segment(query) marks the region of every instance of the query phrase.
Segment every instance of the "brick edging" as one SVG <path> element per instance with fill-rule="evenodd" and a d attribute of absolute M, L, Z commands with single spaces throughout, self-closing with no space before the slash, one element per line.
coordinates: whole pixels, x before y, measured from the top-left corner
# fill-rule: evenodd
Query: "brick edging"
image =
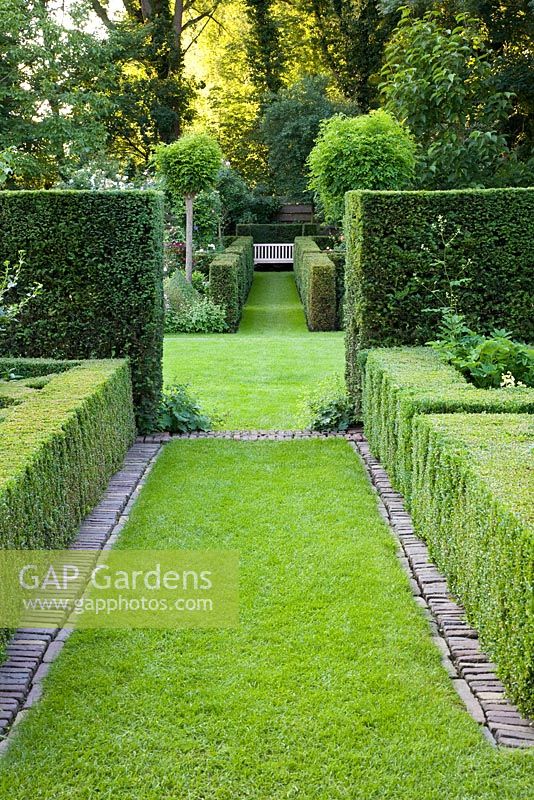
<path fill-rule="evenodd" d="M 492 743 L 512 748 L 534 747 L 534 722 L 522 716 L 516 707 L 506 698 L 504 687 L 497 676 L 495 666 L 480 648 L 477 631 L 468 625 L 463 608 L 451 598 L 445 576 L 440 573 L 430 558 L 426 544 L 415 534 L 410 514 L 405 510 L 403 496 L 392 488 L 386 471 L 372 455 L 365 437 L 360 434 L 350 444 L 361 458 L 372 483 L 379 497 L 379 512 L 388 523 L 400 547 L 398 557 L 410 580 L 410 584 L 417 603 L 424 609 L 432 627 L 434 642 L 440 651 L 443 665 L 469 713 L 480 725 L 483 732 Z"/>
<path fill-rule="evenodd" d="M 7 659 L 0 667 L 0 755 L 6 750 L 10 740 L 10 733 L 42 695 L 42 682 L 71 632 L 69 628 L 18 628 L 6 647 Z M 161 445 L 137 442 L 127 452 L 122 469 L 111 478 L 106 491 L 100 502 L 84 520 L 75 539 L 68 549 L 77 550 L 101 550 L 110 548 L 116 540 L 127 519 L 132 506 L 161 449 Z"/>

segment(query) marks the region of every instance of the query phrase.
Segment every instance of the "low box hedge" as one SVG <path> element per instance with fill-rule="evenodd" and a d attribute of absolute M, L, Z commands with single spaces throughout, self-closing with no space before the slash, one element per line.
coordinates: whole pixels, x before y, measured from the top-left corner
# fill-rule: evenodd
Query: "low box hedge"
<path fill-rule="evenodd" d="M 99 500 L 111 476 L 121 465 L 126 451 L 134 440 L 135 430 L 130 373 L 127 362 L 123 360 L 86 361 L 65 371 L 65 362 L 57 364 L 58 372 L 42 388 L 23 393 L 2 411 L 0 423 L 0 548 L 35 549 L 65 547 L 71 540 L 83 518 Z M 53 372 L 56 366 L 53 362 L 41 361 L 41 374 Z M 16 386 L 17 381 L 0 384 L 0 397 L 4 387 Z M 30 362 L 27 369 L 36 376 L 36 362 Z M 11 364 L 20 371 L 23 362 L 17 361 Z M 4 359 L 3 365 L 11 363 Z"/>
<path fill-rule="evenodd" d="M 424 310 L 446 306 L 451 277 L 469 279 L 459 290 L 459 310 L 466 315 L 468 324 L 483 334 L 496 327 L 510 329 L 516 338 L 531 342 L 534 334 L 532 308 L 532 275 L 534 271 L 534 189 L 510 189 L 393 192 L 381 191 L 350 191 L 346 197 L 345 232 L 347 246 L 346 283 L 346 367 L 348 387 L 358 412 L 361 399 L 357 353 L 371 347 L 403 345 L 420 345 L 435 338 L 439 312 L 429 313 Z M 439 227 L 442 220 L 445 228 L 445 240 L 454 239 L 446 254 L 447 265 L 443 265 L 444 249 Z"/>
<path fill-rule="evenodd" d="M 25 255 L 19 285 L 22 291 L 38 282 L 42 284 L 42 290 L 21 313 L 17 322 L 0 335 L 0 356 L 76 359 L 128 357 L 131 365 L 134 402 L 138 427 L 143 432 L 155 430 L 162 383 L 163 307 L 163 195 L 152 191 L 6 191 L 0 193 L 0 253 L 14 265 L 21 250 Z"/>
<path fill-rule="evenodd" d="M 427 541 L 432 558 L 446 575 L 451 589 L 465 607 L 468 619 L 478 630 L 482 645 L 494 662 L 510 697 L 526 715 L 534 716 L 534 515 L 532 501 L 534 494 L 534 421 L 531 416 L 518 414 L 457 414 L 418 415 L 414 422 L 413 439 L 414 463 L 412 513 L 416 531 Z"/>
<path fill-rule="evenodd" d="M 337 301 L 337 270 L 336 266 L 326 253 L 322 252 L 314 240 L 309 237 L 296 237 L 294 251 L 294 270 L 296 283 L 300 297 L 304 307 L 308 328 L 312 331 L 330 331 L 336 329 L 338 320 Z"/>
<path fill-rule="evenodd" d="M 363 358 L 363 407 L 364 429 L 372 451 L 385 467 L 395 488 L 402 492 L 409 504 L 412 494 L 412 433 L 415 415 L 459 412 L 510 413 L 534 413 L 534 389 L 523 388 L 503 389 L 479 389 L 468 383 L 455 368 L 444 363 L 436 352 L 429 347 L 375 349 L 370 351 Z"/>
<path fill-rule="evenodd" d="M 210 299 L 215 303 L 222 306 L 226 311 L 226 319 L 230 332 L 235 332 L 239 325 L 243 308 L 249 293 L 252 284 L 254 273 L 254 259 L 253 242 L 251 237 L 246 236 L 238 238 L 227 247 L 224 252 L 214 258 L 210 265 L 209 280 L 209 289 Z"/>

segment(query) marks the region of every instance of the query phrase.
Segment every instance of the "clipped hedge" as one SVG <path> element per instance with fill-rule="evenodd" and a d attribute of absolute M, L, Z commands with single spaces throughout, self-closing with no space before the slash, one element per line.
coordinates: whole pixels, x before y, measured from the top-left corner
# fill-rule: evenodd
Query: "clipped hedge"
<path fill-rule="evenodd" d="M 314 223 L 284 223 L 262 224 L 237 224 L 236 229 L 237 237 L 252 236 L 254 244 L 259 243 L 292 243 L 296 237 L 303 236 L 312 236 L 319 235 L 320 231 L 320 226 Z"/>
<path fill-rule="evenodd" d="M 534 516 L 532 502 L 534 491 L 534 420 L 529 415 L 447 414 L 443 415 L 418 415 L 414 425 L 414 468 L 412 514 L 416 530 L 428 543 L 432 557 L 447 577 L 451 589 L 464 605 L 469 620 L 479 632 L 482 645 L 495 663 L 509 695 L 525 714 L 534 716 Z"/>
<path fill-rule="evenodd" d="M 294 254 L 294 268 L 295 278 L 299 294 L 304 307 L 308 328 L 312 331 L 328 331 L 336 329 L 338 318 L 337 289 L 337 271 L 336 266 L 326 253 L 322 252 L 313 239 L 309 237 L 297 237 L 295 241 Z"/>
<path fill-rule="evenodd" d="M 18 191 L 0 193 L 0 252 L 2 258 L 15 262 L 19 251 L 25 251 L 26 264 L 21 274 L 21 288 L 40 282 L 44 289 L 24 310 L 9 335 L 0 333 L 0 354 L 16 356 L 39 356 L 68 359 L 128 357 L 131 363 L 134 400 L 138 425 L 141 431 L 154 430 L 162 382 L 163 296 L 163 196 L 153 191 Z"/>
<path fill-rule="evenodd" d="M 471 327 L 483 331 L 500 326 L 513 331 L 515 338 L 533 340 L 532 277 L 534 270 L 534 189 L 489 189 L 481 190 L 400 192 L 350 191 L 346 197 L 345 233 L 347 242 L 346 286 L 347 376 L 349 390 L 358 409 L 360 400 L 360 379 L 357 361 L 359 351 L 370 347 L 422 344 L 435 337 L 437 314 L 425 313 L 425 309 L 446 305 L 445 292 L 450 288 L 447 276 L 469 278 L 470 282 L 460 289 L 460 307 Z M 445 219 L 446 237 L 461 229 L 447 256 L 447 269 L 435 261 L 443 256 L 437 224 L 439 214 Z"/>
<path fill-rule="evenodd" d="M 534 389 L 525 388 L 501 389 L 478 389 L 471 384 L 453 367 L 444 363 L 436 352 L 428 347 L 377 349 L 368 352 L 365 359 L 363 387 L 363 404 L 364 430 L 372 451 L 385 467 L 395 488 L 402 492 L 409 503 L 412 496 L 412 432 L 415 415 L 455 412 L 486 413 L 534 413 Z"/>
<path fill-rule="evenodd" d="M 83 519 L 99 500 L 111 476 L 121 465 L 126 451 L 135 438 L 135 429 L 130 372 L 125 360 L 83 362 L 66 371 L 64 362 L 57 364 L 58 372 L 43 388 L 26 392 L 12 404 L 2 410 L 0 425 L 0 548 L 34 549 L 66 547 Z M 57 366 L 52 362 L 42 362 L 42 374 L 49 373 Z M 0 395 L 10 385 L 0 384 Z M 35 362 L 28 368 L 34 377 Z M 20 369 L 21 361 L 12 364 Z"/>
<path fill-rule="evenodd" d="M 239 325 L 243 308 L 249 293 L 252 284 L 254 273 L 254 261 L 253 242 L 251 237 L 244 236 L 238 238 L 211 262 L 209 276 L 209 294 L 212 301 L 226 310 L 226 321 L 230 332 L 235 332 Z"/>

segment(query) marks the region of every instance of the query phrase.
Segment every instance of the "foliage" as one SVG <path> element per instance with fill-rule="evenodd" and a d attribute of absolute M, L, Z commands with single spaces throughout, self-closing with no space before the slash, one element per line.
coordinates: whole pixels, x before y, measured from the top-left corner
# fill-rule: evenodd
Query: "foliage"
<path fill-rule="evenodd" d="M 481 390 L 471 384 L 453 367 L 443 362 L 438 354 L 429 347 L 370 349 L 363 365 L 363 415 L 366 435 L 373 453 L 384 465 L 394 486 L 410 501 L 412 494 L 413 466 L 412 441 L 414 418 L 420 414 L 453 413 L 485 414 L 492 413 L 534 413 L 534 390 L 526 388 Z"/>
<path fill-rule="evenodd" d="M 165 328 L 168 333 L 222 333 L 227 329 L 225 308 L 215 304 L 207 297 L 203 297 L 194 286 L 187 281 L 183 273 L 177 269 L 164 283 L 164 289 L 166 305 Z M 200 273 L 192 273 L 197 276 L 197 283 L 201 281 L 204 289 L 204 276 Z"/>
<path fill-rule="evenodd" d="M 225 319 L 230 332 L 237 330 L 244 305 L 248 296 L 254 275 L 253 241 L 251 237 L 239 237 L 221 254 L 217 255 L 210 265 L 209 282 L 209 296 L 214 304 L 221 307 L 225 310 Z"/>
<path fill-rule="evenodd" d="M 263 112 L 260 125 L 261 136 L 268 149 L 268 160 L 272 184 L 276 193 L 290 200 L 309 202 L 312 198 L 308 185 L 307 159 L 319 132 L 321 122 L 339 113 L 355 114 L 357 110 L 356 105 L 331 98 L 328 93 L 329 77 L 308 75 L 289 87 L 283 87 L 278 93 L 271 96 Z"/>
<path fill-rule="evenodd" d="M 245 9 L 249 24 L 249 30 L 246 42 L 249 69 L 252 81 L 260 97 L 267 93 L 273 94 L 280 90 L 283 84 L 284 65 L 285 59 L 280 37 L 279 23 L 274 17 L 273 11 L 274 4 L 273 0 L 245 0 Z"/>
<path fill-rule="evenodd" d="M 210 430 L 212 423 L 211 419 L 203 412 L 198 402 L 189 394 L 187 385 L 175 383 L 165 387 L 163 392 L 159 415 L 159 426 L 161 430 L 179 434 L 197 431 L 206 431 Z"/>
<path fill-rule="evenodd" d="M 21 249 L 27 254 L 20 273 L 15 303 L 39 282 L 42 290 L 22 311 L 10 328 L 9 338 L 0 332 L 0 353 L 13 355 L 79 358 L 128 356 L 131 363 L 134 397 L 138 427 L 143 431 L 153 429 L 162 380 L 161 368 L 163 320 L 162 271 L 163 207 L 162 196 L 151 191 L 89 192 L 0 192 L 0 251 L 12 260 Z"/>
<path fill-rule="evenodd" d="M 0 332 L 5 330 L 8 323 L 14 321 L 23 309 L 32 299 L 36 297 L 42 287 L 39 283 L 29 287 L 27 291 L 14 302 L 9 301 L 10 294 L 16 291 L 21 272 L 25 264 L 24 259 L 25 251 L 19 251 L 17 264 L 13 268 L 8 260 L 4 261 L 3 268 L 0 272 Z"/>
<path fill-rule="evenodd" d="M 78 365 L 43 361 L 29 361 L 29 372 L 35 376 L 58 372 L 42 389 L 28 390 L 18 401 L 3 411 L 0 442 L 0 543 L 2 548 L 33 549 L 66 547 L 83 519 L 101 497 L 111 476 L 121 465 L 125 454 L 135 437 L 130 375 L 125 361 L 88 361 Z M 24 374 L 25 360 L 3 360 L 2 367 Z"/>
<path fill-rule="evenodd" d="M 338 87 L 345 97 L 356 102 L 363 111 L 368 111 L 376 102 L 377 89 L 374 77 L 380 70 L 384 47 L 398 19 L 396 11 L 388 15 L 382 13 L 381 3 L 376 0 L 354 3 L 350 2 L 346 3 L 335 0 L 307 0 L 304 7 L 314 18 L 314 37 L 318 44 L 326 67 L 331 71 Z"/>
<path fill-rule="evenodd" d="M 294 271 L 296 284 L 304 307 L 308 328 L 313 331 L 335 330 L 338 316 L 337 309 L 336 274 L 336 267 L 327 254 L 321 251 L 313 239 L 305 237 L 297 237 L 295 241 L 294 254 Z"/>
<path fill-rule="evenodd" d="M 220 193 L 214 188 L 200 191 L 195 197 L 193 204 L 193 217 L 194 221 L 193 232 L 193 245 L 197 251 L 215 243 L 218 239 L 220 227 L 222 223 L 222 206 Z M 180 198 L 174 202 L 173 209 L 181 228 L 185 230 L 186 218 L 186 209 L 184 201 Z M 195 253 L 193 253 L 193 262 L 195 259 Z"/>
<path fill-rule="evenodd" d="M 445 360 L 459 370 L 465 378 L 479 388 L 499 388 L 506 374 L 508 384 L 534 387 L 534 348 L 513 341 L 509 332 L 494 330 L 490 337 L 485 337 L 473 331 L 466 325 L 464 316 L 445 311 L 438 334 L 438 339 L 430 344 Z"/>
<path fill-rule="evenodd" d="M 338 115 L 323 123 L 317 142 L 309 156 L 309 163 L 311 178 L 309 185 L 319 195 L 328 221 L 339 222 L 342 218 L 345 193 L 352 189 L 406 189 L 413 182 L 415 159 L 413 142 L 408 131 L 385 111 L 376 111 L 364 116 L 350 118 Z"/>
<path fill-rule="evenodd" d="M 303 401 L 302 414 L 303 426 L 315 431 L 347 431 L 355 422 L 353 409 L 343 381 L 339 376 L 334 376 L 317 383 Z"/>
<path fill-rule="evenodd" d="M 512 94 L 501 89 L 494 68 L 494 59 L 479 22 L 465 14 L 456 15 L 452 32 L 441 19 L 439 11 L 430 11 L 421 18 L 415 18 L 409 9 L 405 9 L 400 23 L 386 50 L 385 64 L 382 71 L 382 90 L 387 110 L 406 121 L 420 148 L 416 183 L 423 187 L 446 189 L 490 185 L 499 168 L 511 156 L 504 133 L 504 127 L 512 108 Z"/>
<path fill-rule="evenodd" d="M 466 315 L 467 324 L 485 333 L 496 327 L 507 327 L 520 340 L 531 341 L 534 337 L 531 309 L 532 297 L 531 278 L 534 255 L 534 189 L 488 189 L 439 192 L 402 192 L 398 193 L 354 192 L 347 195 L 346 231 L 347 257 L 345 275 L 346 295 L 347 376 L 351 395 L 358 403 L 359 387 L 358 353 L 370 347 L 406 344 L 423 344 L 434 337 L 440 314 L 438 307 L 447 305 L 452 281 L 461 280 L 462 286 L 451 286 L 457 298 L 457 312 Z M 446 254 L 441 236 L 436 237 L 436 221 L 440 214 L 447 221 L 446 242 L 459 230 Z"/>
<path fill-rule="evenodd" d="M 447 577 L 450 587 L 465 609 L 467 618 L 479 633 L 482 646 L 492 660 L 511 700 L 527 715 L 534 713 L 534 622 L 531 611 L 532 566 L 534 562 L 534 530 L 532 524 L 532 444 L 534 433 L 533 417 L 529 415 L 455 415 L 420 416 L 414 424 L 414 481 L 412 511 L 415 529 L 426 539 L 432 558 Z"/>
<path fill-rule="evenodd" d="M 216 182 L 222 159 L 222 153 L 216 140 L 204 133 L 191 133 L 183 136 L 169 145 L 161 145 L 156 149 L 154 158 L 157 170 L 163 177 L 167 188 L 176 201 L 188 195 L 196 195 L 213 187 Z"/>

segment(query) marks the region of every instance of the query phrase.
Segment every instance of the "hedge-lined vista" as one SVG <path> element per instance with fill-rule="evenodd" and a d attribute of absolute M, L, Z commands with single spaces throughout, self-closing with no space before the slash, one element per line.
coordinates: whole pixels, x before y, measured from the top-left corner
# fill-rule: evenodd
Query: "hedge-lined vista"
<path fill-rule="evenodd" d="M 211 262 L 209 276 L 209 296 L 214 303 L 224 308 L 226 312 L 226 321 L 230 332 L 235 332 L 238 327 L 244 305 L 251 287 L 254 274 L 254 264 L 253 241 L 251 237 L 239 237 Z"/>
<path fill-rule="evenodd" d="M 25 251 L 25 263 L 19 282 L 21 291 L 39 281 L 44 288 L 20 314 L 9 335 L 0 333 L 0 353 L 12 356 L 39 356 L 70 359 L 128 357 L 131 365 L 137 424 L 141 431 L 153 430 L 156 424 L 162 381 L 163 297 L 163 196 L 151 191 L 23 191 L 0 193 L 0 249 L 3 257 L 15 261 L 20 250 Z"/>
<path fill-rule="evenodd" d="M 373 349 L 363 359 L 363 412 L 365 433 L 373 453 L 384 465 L 394 486 L 410 501 L 412 496 L 412 436 L 416 415 L 457 412 L 482 413 L 534 413 L 534 389 L 523 388 L 503 389 L 480 389 L 467 382 L 455 368 L 444 363 L 436 352 L 428 347 Z"/>
<path fill-rule="evenodd" d="M 449 415 L 418 415 L 414 427 L 414 470 L 412 512 L 416 532 L 427 541 L 433 558 L 447 577 L 451 589 L 464 605 L 468 618 L 479 632 L 482 645 L 494 662 L 510 697 L 525 714 L 534 716 L 534 517 L 532 507 L 534 463 L 534 419 L 529 415 L 453 414 Z"/>
<path fill-rule="evenodd" d="M 0 548 L 61 548 L 68 544 L 84 517 L 99 500 L 112 474 L 120 467 L 127 449 L 134 440 L 135 432 L 130 372 L 125 360 L 86 361 L 67 370 L 64 362 L 42 361 L 28 364 L 31 375 L 10 399 L 10 404 L 3 408 L 0 424 Z M 51 376 L 42 388 L 31 388 L 37 380 L 37 370 L 43 375 Z M 17 370 L 24 366 L 24 362 L 2 360 L 2 364 Z M 20 382 L 0 383 L 0 396 L 8 389 Z"/>
<path fill-rule="evenodd" d="M 312 238 L 306 237 L 296 237 L 294 251 L 294 268 L 295 278 L 300 297 L 305 311 L 308 328 L 312 331 L 327 331 L 336 329 L 338 316 L 337 311 L 337 275 L 336 266 L 326 253 L 322 252 Z"/>
<path fill-rule="evenodd" d="M 346 331 L 347 377 L 352 399 L 359 407 L 360 397 L 358 351 L 371 347 L 424 343 L 435 337 L 439 314 L 427 313 L 425 309 L 444 306 L 449 280 L 439 261 L 443 254 L 435 226 L 441 214 L 451 235 L 459 228 L 448 259 L 457 274 L 451 276 L 469 279 L 459 292 L 458 310 L 467 316 L 467 324 L 483 333 L 497 327 L 511 329 L 515 338 L 530 341 L 534 338 L 533 322 L 532 277 L 534 270 L 534 189 L 495 189 L 436 192 L 349 192 L 346 197 L 345 233 L 347 242 L 346 287 Z"/>

